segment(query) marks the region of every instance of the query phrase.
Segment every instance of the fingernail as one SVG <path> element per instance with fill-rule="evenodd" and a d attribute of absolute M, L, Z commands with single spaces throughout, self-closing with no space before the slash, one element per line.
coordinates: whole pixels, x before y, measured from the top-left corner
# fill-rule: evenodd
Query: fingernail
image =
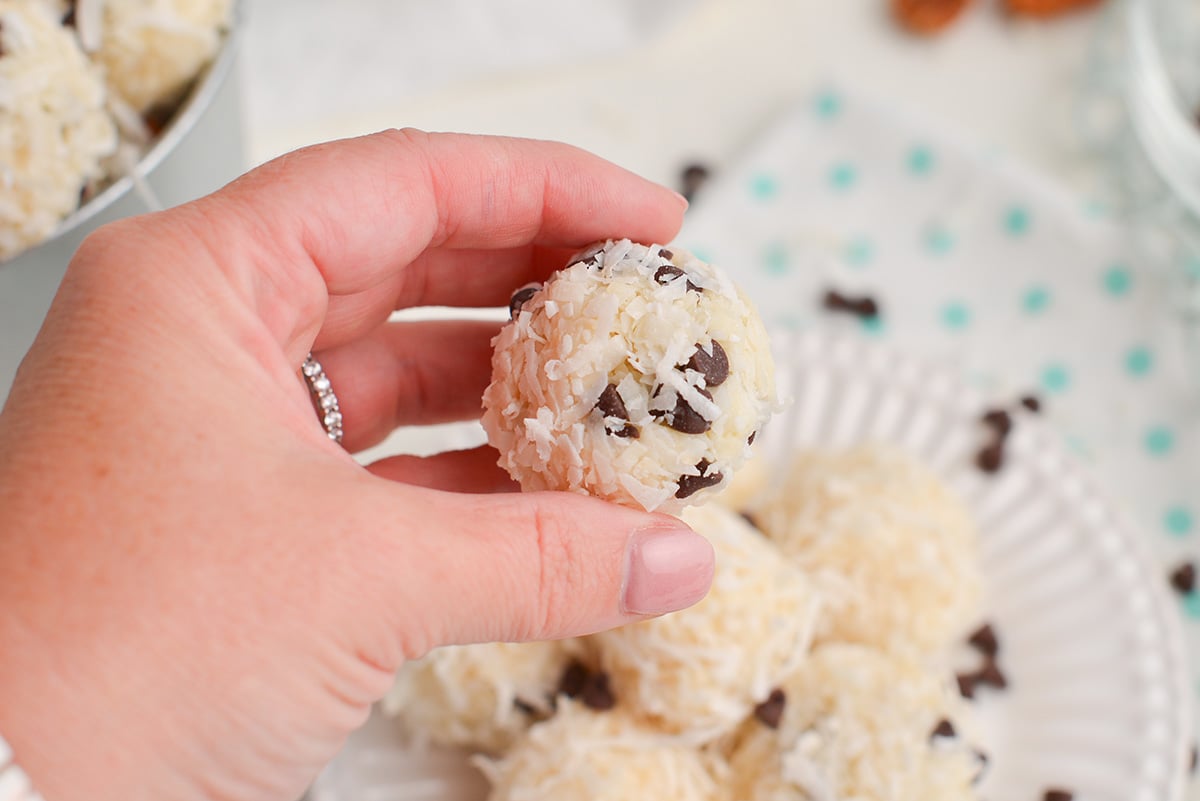
<path fill-rule="evenodd" d="M 672 192 L 678 200 L 681 206 L 686 210 L 690 205 L 690 203 L 685 196 L 680 193 L 676 191 L 672 190 Z"/>
<path fill-rule="evenodd" d="M 689 607 L 703 598 L 711 585 L 714 559 L 713 547 L 706 539 L 687 528 L 651 528 L 635 532 L 628 547 L 622 603 L 624 613 L 636 615 L 660 615 Z"/>

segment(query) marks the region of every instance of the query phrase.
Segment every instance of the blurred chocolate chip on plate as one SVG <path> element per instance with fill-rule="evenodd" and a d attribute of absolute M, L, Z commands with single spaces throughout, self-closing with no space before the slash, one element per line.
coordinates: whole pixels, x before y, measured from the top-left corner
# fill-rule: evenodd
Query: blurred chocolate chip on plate
<path fill-rule="evenodd" d="M 989 659 L 976 676 L 977 683 L 988 685 L 996 689 L 1002 690 L 1007 688 L 1008 684 L 1007 678 L 999 668 L 997 662 L 993 659 Z"/>
<path fill-rule="evenodd" d="M 989 657 L 995 657 L 999 651 L 999 643 L 993 627 L 990 623 L 985 623 L 969 635 L 967 642 L 982 653 Z"/>
<path fill-rule="evenodd" d="M 1169 578 L 1171 586 L 1178 592 L 1185 595 L 1192 593 L 1195 588 L 1196 575 L 1194 563 L 1189 562 L 1185 562 L 1176 567 L 1170 574 Z"/>
<path fill-rule="evenodd" d="M 825 292 L 821 303 L 828 311 L 845 312 L 866 319 L 872 319 L 879 316 L 879 305 L 874 299 L 868 296 L 857 298 L 848 296 L 836 290 L 830 289 Z"/>
<path fill-rule="evenodd" d="M 1042 407 L 1039 398 L 1033 395 L 1026 395 L 1021 398 L 1020 401 L 1021 406 L 1030 411 L 1035 413 L 1040 412 Z"/>
<path fill-rule="evenodd" d="M 1043 801 L 1073 801 L 1073 792 L 1059 788 L 1051 788 L 1045 790 L 1043 794 Z"/>
<path fill-rule="evenodd" d="M 764 725 L 771 729 L 778 729 L 786 706 L 786 694 L 781 688 L 773 689 L 767 699 L 757 705 L 754 709 L 754 717 Z"/>
<path fill-rule="evenodd" d="M 957 735 L 955 728 L 950 720 L 946 719 L 941 719 L 934 728 L 931 734 L 931 738 L 953 738 Z"/>
<path fill-rule="evenodd" d="M 981 419 L 983 423 L 993 430 L 999 437 L 1007 436 L 1011 430 L 1012 426 L 1012 419 L 1010 414 L 1006 411 L 1002 409 L 993 409 L 986 412 Z"/>
<path fill-rule="evenodd" d="M 975 674 L 956 674 L 956 681 L 960 694 L 963 698 L 970 699 L 974 698 L 977 685 L 977 678 Z"/>
<path fill-rule="evenodd" d="M 696 193 L 700 190 L 710 177 L 711 173 L 708 167 L 696 162 L 687 164 L 681 171 L 680 180 L 680 193 L 691 203 Z"/>
<path fill-rule="evenodd" d="M 1004 458 L 1003 441 L 998 439 L 980 449 L 976 454 L 975 465 L 984 473 L 993 474 L 998 472 L 1003 468 Z"/>

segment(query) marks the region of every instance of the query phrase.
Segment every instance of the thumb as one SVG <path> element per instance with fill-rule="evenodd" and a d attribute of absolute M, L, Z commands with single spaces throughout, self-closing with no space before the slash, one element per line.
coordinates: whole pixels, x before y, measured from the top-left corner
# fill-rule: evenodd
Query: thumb
<path fill-rule="evenodd" d="M 704 597 L 712 582 L 714 555 L 711 544 L 675 517 L 641 512 L 583 496 L 561 493 L 465 495 L 407 488 L 385 481 L 391 509 L 378 519 L 407 520 L 404 532 L 378 533 L 373 538 L 384 551 L 364 555 L 375 564 L 391 564 L 390 590 L 382 600 L 390 614 L 393 631 L 400 633 L 399 657 L 413 658 L 436 646 L 474 642 L 557 639 L 587 634 L 688 607 Z M 401 494 L 402 514 L 396 514 L 397 489 Z"/>

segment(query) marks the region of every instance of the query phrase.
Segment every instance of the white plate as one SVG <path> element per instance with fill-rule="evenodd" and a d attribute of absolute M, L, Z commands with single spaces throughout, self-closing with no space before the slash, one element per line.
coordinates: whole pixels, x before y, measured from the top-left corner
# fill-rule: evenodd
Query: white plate
<path fill-rule="evenodd" d="M 843 446 L 865 441 L 897 444 L 938 472 L 966 500 L 981 528 L 987 613 L 1002 641 L 1002 661 L 1011 688 L 981 697 L 979 711 L 991 765 L 979 794 L 990 801 L 1037 801 L 1048 786 L 1070 789 L 1078 801 L 1177 801 L 1182 797 L 1191 744 L 1190 699 L 1180 630 L 1161 579 L 1142 551 L 1141 539 L 1102 496 L 1060 443 L 1062 437 L 1031 413 L 1017 413 L 1003 470 L 994 476 L 981 473 L 972 463 L 985 434 L 978 420 L 988 403 L 951 371 L 879 345 L 823 333 L 807 333 L 788 342 L 782 385 L 795 404 L 761 439 L 770 459 L 783 459 L 798 447 Z M 354 738 L 312 789 L 312 801 L 473 800 L 483 797 L 483 784 L 456 754 L 408 754 L 388 722 L 377 718 Z"/>

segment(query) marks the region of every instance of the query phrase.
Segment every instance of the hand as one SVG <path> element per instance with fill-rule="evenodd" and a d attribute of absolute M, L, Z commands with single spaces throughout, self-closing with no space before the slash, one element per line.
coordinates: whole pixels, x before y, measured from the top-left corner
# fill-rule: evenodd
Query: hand
<path fill-rule="evenodd" d="M 671 192 L 570 147 L 547 143 L 394 131 L 296 152 L 257 169 L 214 195 L 172 210 L 106 226 L 88 239 L 77 254 L 0 418 L 0 728 L 47 801 L 216 798 L 289 800 L 298 796 L 388 686 L 396 667 L 440 644 L 575 636 L 687 606 L 706 593 L 713 565 L 710 546 L 672 517 L 640 513 L 571 494 L 514 494 L 488 449 L 381 461 L 365 469 L 324 435 L 297 369 L 314 343 L 341 401 L 349 450 L 374 444 L 396 426 L 475 418 L 489 374 L 491 323 L 387 323 L 392 309 L 417 305 L 500 306 L 514 288 L 547 275 L 571 249 L 608 236 L 666 242 L 676 233 L 685 204 Z"/>

